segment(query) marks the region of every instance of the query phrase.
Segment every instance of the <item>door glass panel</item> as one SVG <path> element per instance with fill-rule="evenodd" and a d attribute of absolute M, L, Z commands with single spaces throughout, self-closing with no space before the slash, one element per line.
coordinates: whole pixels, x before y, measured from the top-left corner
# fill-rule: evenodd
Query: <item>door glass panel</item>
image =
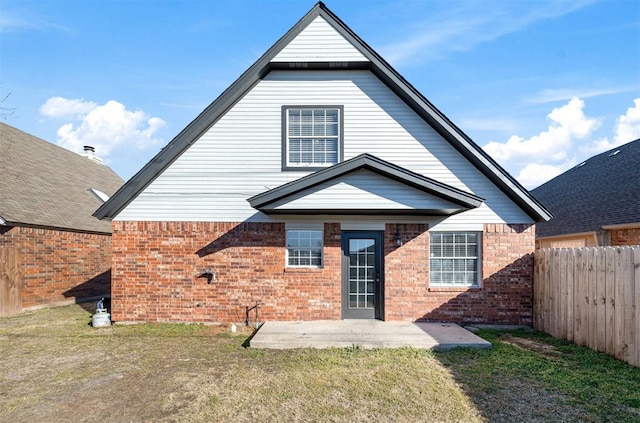
<path fill-rule="evenodd" d="M 358 301 L 357 300 L 357 295 L 350 295 L 349 298 L 350 298 L 349 305 L 350 308 L 357 308 Z"/>
<path fill-rule="evenodd" d="M 349 239 L 349 290 L 349 308 L 354 309 L 373 309 L 375 303 L 374 298 L 375 276 L 375 239 Z"/>
<path fill-rule="evenodd" d="M 371 293 L 371 295 L 367 295 L 367 308 L 374 308 L 374 297 Z"/>

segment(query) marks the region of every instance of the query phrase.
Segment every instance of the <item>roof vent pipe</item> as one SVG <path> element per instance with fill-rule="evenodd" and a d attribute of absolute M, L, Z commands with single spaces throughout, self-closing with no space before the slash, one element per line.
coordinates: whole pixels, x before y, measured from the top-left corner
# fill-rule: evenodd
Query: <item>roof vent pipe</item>
<path fill-rule="evenodd" d="M 103 163 L 103 160 L 95 155 L 95 148 L 92 146 L 85 146 L 83 147 L 84 151 L 84 157 L 85 157 L 90 160 L 101 164 Z"/>
<path fill-rule="evenodd" d="M 85 157 L 92 159 L 94 158 L 95 148 L 92 146 L 84 146 L 83 148 L 85 153 Z"/>

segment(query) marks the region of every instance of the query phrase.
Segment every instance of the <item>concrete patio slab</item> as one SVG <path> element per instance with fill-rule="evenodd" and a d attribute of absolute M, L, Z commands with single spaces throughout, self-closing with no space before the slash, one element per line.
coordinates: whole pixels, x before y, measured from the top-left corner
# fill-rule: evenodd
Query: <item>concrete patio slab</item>
<path fill-rule="evenodd" d="M 250 341 L 250 347 L 276 349 L 306 348 L 357 347 L 370 349 L 375 348 L 392 348 L 409 347 L 429 349 L 449 349 L 458 347 L 491 348 L 490 343 L 458 325 L 450 323 L 402 322 L 387 322 L 376 320 L 343 320 L 339 321 L 298 321 L 294 322 L 272 321 L 264 323 Z"/>

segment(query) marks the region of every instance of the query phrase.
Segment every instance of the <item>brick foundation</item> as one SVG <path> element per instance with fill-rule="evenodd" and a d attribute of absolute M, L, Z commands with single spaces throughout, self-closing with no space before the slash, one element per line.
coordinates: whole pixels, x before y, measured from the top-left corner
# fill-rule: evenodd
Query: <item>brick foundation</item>
<path fill-rule="evenodd" d="M 246 310 L 258 304 L 259 320 L 335 320 L 341 318 L 341 239 L 340 224 L 333 223 L 324 225 L 324 266 L 320 269 L 292 269 L 285 266 L 285 225 L 280 223 L 149 222 L 113 222 L 113 239 L 112 318 L 117 321 L 213 322 L 245 322 Z M 426 224 L 388 224 L 385 229 L 384 262 L 385 320 L 431 320 L 457 322 L 480 322 L 530 325 L 532 312 L 532 288 L 534 233 L 532 225 L 485 225 L 483 236 L 483 283 L 481 288 L 456 290 L 428 287 L 429 232 Z M 209 283 L 201 274 L 207 269 L 213 269 L 217 277 Z M 396 231 L 402 235 L 403 245 L 397 248 L 393 242 Z M 249 321 L 255 321 L 255 310 L 249 313 Z"/>
<path fill-rule="evenodd" d="M 20 269 L 22 284 L 22 307 L 25 308 L 72 301 L 108 295 L 110 291 L 111 239 L 110 235 L 80 233 L 58 230 L 21 227 L 0 227 L 0 247 L 14 247 L 20 251 Z"/>

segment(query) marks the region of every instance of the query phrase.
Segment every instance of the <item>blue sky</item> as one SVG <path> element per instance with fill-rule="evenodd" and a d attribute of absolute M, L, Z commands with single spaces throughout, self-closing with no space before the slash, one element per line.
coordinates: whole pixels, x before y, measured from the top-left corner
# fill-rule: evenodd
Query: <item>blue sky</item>
<path fill-rule="evenodd" d="M 325 4 L 467 134 L 528 188 L 532 188 L 595 154 L 640 137 L 640 0 L 508 1 L 439 1 L 327 0 Z M 98 155 L 127 180 L 177 134 L 314 5 L 314 1 L 158 1 L 104 0 L 0 1 L 0 96 L 10 95 L 1 105 L 14 111 L 3 122 L 80 153 L 84 144 L 95 145 Z"/>

